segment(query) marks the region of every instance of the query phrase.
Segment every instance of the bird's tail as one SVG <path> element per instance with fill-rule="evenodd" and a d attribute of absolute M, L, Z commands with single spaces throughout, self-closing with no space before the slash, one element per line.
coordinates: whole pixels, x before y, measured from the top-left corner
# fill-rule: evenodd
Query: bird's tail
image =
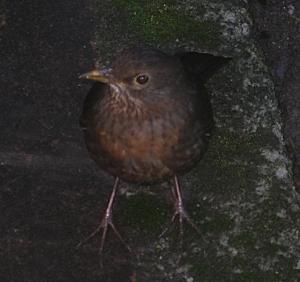
<path fill-rule="evenodd" d="M 175 54 L 181 61 L 183 65 L 186 70 L 191 76 L 195 77 L 203 83 L 207 82 L 208 79 L 212 76 L 223 66 L 229 62 L 231 58 L 224 57 L 211 55 L 212 54 L 193 52 L 183 52 Z"/>

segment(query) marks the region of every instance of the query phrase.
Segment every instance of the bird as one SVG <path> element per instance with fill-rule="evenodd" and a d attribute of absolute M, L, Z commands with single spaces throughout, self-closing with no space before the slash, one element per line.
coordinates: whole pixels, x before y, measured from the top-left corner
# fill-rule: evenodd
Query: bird
<path fill-rule="evenodd" d="M 150 46 L 140 45 L 125 48 L 115 59 L 109 67 L 98 67 L 93 70 L 83 74 L 79 78 L 95 81 L 86 97 L 80 119 L 80 125 L 84 133 L 85 143 L 90 156 L 100 168 L 115 178 L 113 188 L 106 209 L 99 225 L 94 232 L 87 237 L 86 241 L 102 230 L 100 249 L 102 254 L 108 229 L 111 228 L 119 239 L 129 251 L 131 250 L 113 223 L 113 207 L 120 180 L 131 183 L 148 184 L 158 183 L 172 180 L 171 190 L 174 198 L 174 205 L 175 209 L 172 219 L 172 223 L 177 219 L 180 225 L 180 234 L 183 234 L 183 221 L 187 222 L 200 234 L 200 229 L 189 216 L 184 206 L 179 177 L 193 168 L 201 159 L 207 148 L 209 139 L 214 126 L 213 114 L 210 100 L 204 85 L 213 74 L 230 60 L 230 58 L 195 52 L 182 52 L 171 54 Z"/>

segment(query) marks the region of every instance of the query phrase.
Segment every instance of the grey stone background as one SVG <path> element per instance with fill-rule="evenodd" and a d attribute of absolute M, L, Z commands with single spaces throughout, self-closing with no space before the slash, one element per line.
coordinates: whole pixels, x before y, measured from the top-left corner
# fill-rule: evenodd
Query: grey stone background
<path fill-rule="evenodd" d="M 292 144 L 291 154 L 297 160 L 297 109 L 298 50 L 296 46 L 291 52 L 284 33 L 278 33 L 280 27 L 292 33 L 298 28 L 298 6 L 290 0 L 287 13 L 271 1 L 181 1 L 131 1 L 119 0 L 50 2 L 46 1 L 12 1 L 2 2 L 0 22 L 1 66 L 0 72 L 1 82 L 1 142 L 0 159 L 1 163 L 0 268 L 0 281 L 272 281 L 298 281 L 300 265 L 299 220 L 299 198 L 292 181 L 292 165 L 286 153 L 283 131 Z M 78 119 L 84 97 L 91 85 L 78 80 L 78 74 L 89 70 L 95 63 L 108 64 L 116 53 L 126 46 L 139 42 L 145 42 L 171 52 L 182 50 L 204 52 L 233 57 L 232 61 L 212 78 L 207 85 L 211 95 L 217 127 L 206 155 L 196 168 L 181 179 L 185 193 L 185 202 L 191 215 L 203 232 L 203 239 L 185 225 L 184 247 L 179 249 L 177 242 L 177 230 L 172 231 L 162 238 L 158 235 L 171 222 L 172 210 L 167 184 L 144 187 L 123 183 L 115 208 L 115 222 L 135 254 L 128 254 L 113 235 L 109 236 L 102 263 L 98 253 L 99 241 L 96 237 L 78 249 L 75 245 L 91 232 L 97 225 L 113 183 L 113 179 L 97 168 L 87 155 L 78 124 Z M 276 23 L 275 16 L 280 11 L 287 18 L 289 27 L 283 19 Z M 278 96 L 282 102 L 283 120 L 278 106 Z M 279 40 L 284 46 L 274 47 Z M 276 60 L 281 53 L 283 62 Z M 289 67 L 291 61 L 295 67 Z"/>

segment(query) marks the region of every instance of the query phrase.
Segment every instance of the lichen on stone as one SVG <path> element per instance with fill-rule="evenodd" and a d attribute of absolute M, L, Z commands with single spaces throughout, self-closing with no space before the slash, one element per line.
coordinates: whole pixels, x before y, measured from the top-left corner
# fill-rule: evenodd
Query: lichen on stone
<path fill-rule="evenodd" d="M 99 3 L 99 11 L 105 7 L 109 8 L 109 17 L 105 19 L 100 11 L 103 30 L 99 24 L 97 44 L 100 56 L 105 52 L 111 53 L 127 45 L 143 41 L 168 51 L 181 49 L 229 56 L 233 58 L 231 62 L 215 75 L 206 85 L 211 96 L 216 126 L 208 151 L 199 165 L 181 179 L 183 190 L 191 192 L 186 203 L 189 212 L 203 232 L 203 239 L 185 225 L 185 249 L 179 252 L 172 240 L 176 233 L 152 242 L 139 253 L 138 259 L 141 272 L 152 274 L 152 281 L 291 281 L 298 275 L 300 251 L 299 240 L 299 197 L 293 187 L 290 174 L 290 163 L 286 156 L 285 146 L 281 130 L 281 119 L 274 90 L 274 84 L 261 52 L 251 37 L 252 20 L 248 12 L 246 0 L 221 1 L 217 0 L 160 1 L 106 0 Z M 136 201 L 132 201 L 133 206 L 141 210 L 141 214 L 151 213 L 150 217 L 145 216 L 146 222 L 140 222 L 133 217 L 132 227 L 142 226 L 150 232 L 157 232 L 160 225 L 166 225 L 172 214 L 162 207 L 163 203 L 159 201 L 158 207 L 163 213 L 162 217 L 152 210 L 156 207 L 155 200 L 149 198 L 144 207 L 142 198 L 139 194 Z M 157 216 L 159 224 L 151 229 L 152 222 Z M 127 206 L 127 215 L 133 214 L 134 210 Z"/>

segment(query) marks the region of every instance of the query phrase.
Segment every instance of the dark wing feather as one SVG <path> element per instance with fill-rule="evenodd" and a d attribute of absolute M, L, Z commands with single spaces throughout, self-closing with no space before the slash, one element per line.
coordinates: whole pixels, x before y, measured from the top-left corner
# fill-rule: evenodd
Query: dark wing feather
<path fill-rule="evenodd" d="M 192 52 L 187 53 L 179 53 L 175 55 L 181 62 L 187 75 L 187 78 L 192 85 L 196 85 L 195 94 L 190 96 L 191 102 L 194 106 L 194 118 L 191 118 L 191 123 L 186 123 L 186 128 L 178 143 L 177 149 L 170 158 L 165 161 L 168 167 L 176 174 L 189 170 L 198 160 L 202 158 L 203 154 L 206 150 L 210 134 L 214 126 L 213 114 L 209 96 L 204 85 L 207 80 L 230 59 L 218 57 L 208 54 L 203 54 Z M 173 162 L 175 158 L 177 162 Z"/>

